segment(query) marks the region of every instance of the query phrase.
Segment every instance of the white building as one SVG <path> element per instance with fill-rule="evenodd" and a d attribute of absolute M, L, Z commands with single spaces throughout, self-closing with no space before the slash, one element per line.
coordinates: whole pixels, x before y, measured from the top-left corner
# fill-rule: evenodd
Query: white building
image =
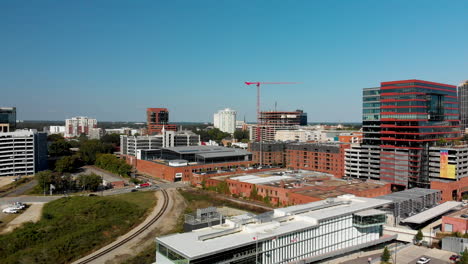
<path fill-rule="evenodd" d="M 14 132 L 0 133 L 0 176 L 12 176 L 33 175 L 35 172 L 43 170 L 47 168 L 47 133 L 38 133 L 32 130 L 17 130 Z"/>
<path fill-rule="evenodd" d="M 219 263 L 261 263 L 265 264 L 282 263 L 312 263 L 339 255 L 344 254 L 392 240 L 397 236 L 383 236 L 383 226 L 386 221 L 386 212 L 374 209 L 392 203 L 388 200 L 359 197 L 352 195 L 344 195 L 338 197 L 311 203 L 281 208 L 259 215 L 246 214 L 226 219 L 225 223 L 184 233 L 165 236 L 156 238 L 157 247 L 156 260 L 157 264 L 189 263 L 206 264 Z"/>
<path fill-rule="evenodd" d="M 49 126 L 48 131 L 49 134 L 59 134 L 64 135 L 65 133 L 65 126 Z"/>
<path fill-rule="evenodd" d="M 88 134 L 88 138 L 91 139 L 101 139 L 101 137 L 105 134 L 103 129 L 101 128 L 89 128 Z"/>
<path fill-rule="evenodd" d="M 221 131 L 233 134 L 235 132 L 236 126 L 236 118 L 237 112 L 234 110 L 227 108 L 223 110 L 220 110 L 216 113 L 214 115 L 214 127 L 220 129 Z"/>
<path fill-rule="evenodd" d="M 82 134 L 89 135 L 89 129 L 92 128 L 97 128 L 97 120 L 86 117 L 73 117 L 73 118 L 65 120 L 65 136 L 66 138 L 77 137 L 81 135 Z"/>
<path fill-rule="evenodd" d="M 122 135 L 120 136 L 121 142 L 121 154 L 126 155 L 137 156 L 138 150 L 153 150 L 163 148 L 182 146 L 196 146 L 200 145 L 200 136 L 190 131 L 165 131 L 164 129 L 163 134 L 157 135 L 135 136 L 128 136 Z"/>

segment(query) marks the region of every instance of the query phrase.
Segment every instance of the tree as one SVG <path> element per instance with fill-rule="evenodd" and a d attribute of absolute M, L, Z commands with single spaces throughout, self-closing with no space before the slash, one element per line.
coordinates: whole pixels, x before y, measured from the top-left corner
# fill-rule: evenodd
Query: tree
<path fill-rule="evenodd" d="M 422 242 L 423 236 L 423 234 L 420 228 L 417 233 L 414 237 L 414 239 L 418 244 L 421 240 Z"/>
<path fill-rule="evenodd" d="M 120 146 L 120 135 L 118 134 L 113 133 L 111 134 L 107 134 L 101 137 L 101 141 L 102 143 L 106 143 L 111 144 L 115 146 Z"/>
<path fill-rule="evenodd" d="M 122 159 L 117 158 L 115 155 L 111 154 L 97 154 L 95 165 L 101 168 L 122 176 L 129 176 L 131 172 L 132 167 L 128 164 Z"/>
<path fill-rule="evenodd" d="M 76 155 L 72 155 L 74 156 L 66 156 L 61 158 L 56 162 L 55 167 L 55 171 L 59 173 L 70 172 L 72 172 L 76 170 L 76 169 L 79 165 L 79 157 Z"/>
<path fill-rule="evenodd" d="M 59 156 L 66 156 L 71 154 L 70 148 L 73 146 L 68 142 L 64 140 L 58 140 L 54 142 L 49 146 L 49 155 L 52 156 L 58 157 Z"/>
<path fill-rule="evenodd" d="M 385 247 L 383 252 L 381 256 L 381 263 L 387 263 L 389 262 L 391 255 L 390 257 L 390 253 L 387 247 Z"/>
<path fill-rule="evenodd" d="M 466 248 L 465 248 L 461 255 L 460 259 L 458 263 L 461 264 L 468 264 L 468 249 Z"/>
<path fill-rule="evenodd" d="M 98 189 L 102 182 L 102 180 L 101 176 L 97 175 L 92 173 L 93 174 L 82 174 L 77 177 L 78 186 L 83 189 L 81 190 L 87 190 L 94 191 L 98 190 Z"/>
<path fill-rule="evenodd" d="M 63 136 L 59 134 L 50 134 L 52 135 L 48 135 L 47 140 L 47 141 L 52 142 L 58 141 L 61 140 L 65 140 Z"/>
<path fill-rule="evenodd" d="M 249 131 L 245 130 L 236 130 L 234 133 L 233 137 L 239 141 L 242 141 L 243 139 L 247 139 L 248 141 L 249 137 Z"/>
<path fill-rule="evenodd" d="M 52 171 L 48 170 L 44 171 L 42 171 L 35 174 L 35 179 L 37 180 L 38 184 L 38 188 L 44 193 L 48 192 L 50 187 L 50 185 L 53 181 L 53 178 Z"/>
<path fill-rule="evenodd" d="M 84 163 L 89 164 L 93 164 L 96 160 L 97 154 L 102 153 L 110 153 L 114 150 L 113 149 L 112 145 L 108 144 L 104 144 L 98 140 L 85 140 L 80 146 L 79 154 Z"/>
<path fill-rule="evenodd" d="M 249 198 L 253 200 L 258 200 L 259 198 L 258 192 L 256 186 L 257 185 L 253 185 L 253 187 L 250 194 Z"/>
<path fill-rule="evenodd" d="M 217 184 L 217 188 L 216 189 L 218 193 L 229 195 L 231 194 L 229 187 L 227 182 L 223 181 L 222 181 Z"/>

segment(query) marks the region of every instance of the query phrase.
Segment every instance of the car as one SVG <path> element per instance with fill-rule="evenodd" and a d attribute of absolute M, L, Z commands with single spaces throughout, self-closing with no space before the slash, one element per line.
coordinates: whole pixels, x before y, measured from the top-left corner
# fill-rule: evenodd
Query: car
<path fill-rule="evenodd" d="M 426 264 L 430 262 L 431 260 L 431 259 L 426 257 L 422 257 L 415 263 L 420 264 Z"/>
<path fill-rule="evenodd" d="M 98 196 L 96 194 L 92 193 L 87 196 Z"/>
<path fill-rule="evenodd" d="M 131 192 L 137 192 L 139 190 L 135 189 L 132 189 Z"/>
<path fill-rule="evenodd" d="M 464 214 L 460 215 L 460 217 L 464 218 L 468 218 L 468 214 Z"/>
<path fill-rule="evenodd" d="M 1 211 L 4 213 L 12 214 L 15 214 L 19 212 L 20 211 L 15 208 L 9 207 L 4 209 Z"/>
<path fill-rule="evenodd" d="M 451 256 L 450 256 L 449 260 L 454 261 L 456 261 L 461 257 L 457 255 L 453 255 Z"/>

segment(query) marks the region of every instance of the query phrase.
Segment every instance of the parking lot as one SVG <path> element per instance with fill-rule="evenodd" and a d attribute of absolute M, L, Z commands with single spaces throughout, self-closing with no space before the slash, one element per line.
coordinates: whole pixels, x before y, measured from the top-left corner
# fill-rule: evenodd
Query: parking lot
<path fill-rule="evenodd" d="M 449 259 L 453 252 L 445 251 L 437 249 L 432 249 L 424 247 L 413 245 L 404 249 L 403 249 L 397 253 L 397 263 L 408 263 L 415 264 L 419 258 L 423 257 L 427 257 L 431 259 L 430 264 L 444 264 L 451 263 Z"/>

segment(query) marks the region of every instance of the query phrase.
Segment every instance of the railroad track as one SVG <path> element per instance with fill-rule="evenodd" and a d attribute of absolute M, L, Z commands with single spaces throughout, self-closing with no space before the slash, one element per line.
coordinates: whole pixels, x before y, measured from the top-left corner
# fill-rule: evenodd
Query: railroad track
<path fill-rule="evenodd" d="M 76 264 L 84 264 L 89 263 L 109 253 L 128 242 L 139 235 L 146 230 L 160 218 L 164 213 L 167 210 L 169 202 L 169 197 L 166 190 L 162 189 L 161 190 L 164 198 L 164 202 L 162 207 L 158 214 L 146 224 L 141 228 L 131 235 L 121 241 L 120 241 L 114 245 L 102 251 L 79 262 L 76 262 Z"/>

